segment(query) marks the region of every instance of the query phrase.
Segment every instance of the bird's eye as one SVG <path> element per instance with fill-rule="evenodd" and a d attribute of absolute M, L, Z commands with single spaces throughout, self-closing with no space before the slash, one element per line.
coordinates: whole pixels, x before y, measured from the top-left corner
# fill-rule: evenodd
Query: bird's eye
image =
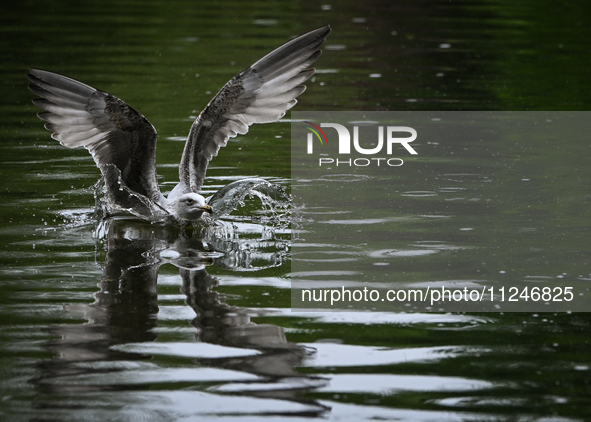
<path fill-rule="evenodd" d="M 195 201 L 193 199 L 187 198 L 189 199 L 185 199 L 187 200 L 185 201 L 187 205 L 193 205 Z"/>

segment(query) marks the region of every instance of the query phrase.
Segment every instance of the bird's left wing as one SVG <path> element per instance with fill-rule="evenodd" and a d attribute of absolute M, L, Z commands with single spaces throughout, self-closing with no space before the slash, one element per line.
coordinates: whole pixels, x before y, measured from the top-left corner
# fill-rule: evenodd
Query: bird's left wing
<path fill-rule="evenodd" d="M 303 83 L 313 75 L 316 70 L 307 68 L 322 54 L 320 48 L 331 30 L 328 25 L 298 36 L 265 56 L 230 80 L 217 94 L 200 114 L 192 125 L 183 153 L 179 168 L 180 188 L 179 194 L 190 192 L 198 192 L 203 184 L 209 161 L 218 153 L 219 149 L 227 144 L 228 139 L 247 132 L 251 124 L 274 122 L 283 117 L 286 111 L 295 105 L 296 99 L 305 89 Z"/>

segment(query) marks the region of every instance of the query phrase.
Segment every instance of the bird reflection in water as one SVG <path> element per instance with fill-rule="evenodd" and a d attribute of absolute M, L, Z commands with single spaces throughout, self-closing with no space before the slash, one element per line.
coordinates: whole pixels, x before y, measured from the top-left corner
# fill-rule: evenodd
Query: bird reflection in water
<path fill-rule="evenodd" d="M 252 261 L 244 257 L 242 239 L 220 241 L 219 234 L 209 237 L 211 227 L 202 232 L 198 228 L 182 229 L 177 226 L 157 225 L 125 219 L 110 219 L 102 222 L 97 231 L 102 235 L 105 252 L 103 272 L 94 304 L 67 307 L 69 319 L 85 319 L 87 323 L 57 325 L 49 329 L 55 338 L 48 345 L 55 358 L 42 364 L 40 375 L 33 380 L 46 394 L 63 396 L 90 392 L 97 393 L 121 389 L 129 391 L 131 385 L 140 390 L 135 381 L 110 383 L 110 378 L 101 378 L 104 382 L 90 381 L 99 374 L 115 374 L 119 371 L 142 371 L 146 362 L 152 360 L 150 354 L 129 352 L 119 347 L 133 343 L 154 344 L 158 336 L 158 273 L 161 265 L 171 263 L 179 268 L 182 281 L 181 292 L 187 297 L 185 302 L 197 314 L 190 324 L 196 328 L 195 337 L 198 342 L 250 350 L 254 352 L 222 357 L 191 358 L 195 366 L 225 369 L 255 375 L 241 387 L 239 381 L 232 383 L 231 394 L 287 401 L 300 406 L 296 414 L 317 416 L 327 411 L 326 407 L 302 396 L 303 392 L 325 384 L 325 380 L 306 376 L 296 371 L 311 350 L 286 340 L 282 327 L 268 324 L 254 324 L 250 316 L 258 314 L 254 310 L 226 304 L 223 295 L 215 290 L 220 281 L 207 272 L 207 267 L 218 263 L 235 265 L 234 270 Z M 265 252 L 268 261 L 260 265 L 280 266 L 286 255 L 284 240 L 279 239 L 265 243 L 266 252 L 274 241 L 275 253 Z M 211 388 L 211 382 L 195 379 L 195 389 L 216 393 L 216 387 Z"/>

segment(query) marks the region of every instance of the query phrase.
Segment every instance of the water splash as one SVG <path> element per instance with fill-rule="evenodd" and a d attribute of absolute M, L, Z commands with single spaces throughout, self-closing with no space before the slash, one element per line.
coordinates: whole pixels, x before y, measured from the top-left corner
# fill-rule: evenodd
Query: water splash
<path fill-rule="evenodd" d="M 289 213 L 291 202 L 291 197 L 286 193 L 285 188 L 281 186 L 260 178 L 250 178 L 236 181 L 229 184 L 221 188 L 213 195 L 207 199 L 207 203 L 213 207 L 214 211 L 214 216 L 218 217 L 227 215 L 240 207 L 244 207 L 246 197 L 256 197 L 260 199 L 263 209 L 257 212 L 270 220 L 288 220 L 285 218 Z"/>
<path fill-rule="evenodd" d="M 93 190 L 95 201 L 95 211 L 94 216 L 98 221 L 112 216 L 133 216 L 146 221 L 153 222 L 175 222 L 174 218 L 162 207 L 147 197 L 131 190 L 123 182 L 117 168 L 116 170 L 118 175 L 115 180 L 117 180 L 117 186 L 109 191 L 103 178 L 102 178 L 93 186 Z"/>
<path fill-rule="evenodd" d="M 205 201 L 215 209 L 213 216 L 206 215 L 198 224 L 202 226 L 217 225 L 219 219 L 246 205 L 246 198 L 258 197 L 263 208 L 257 209 L 254 216 L 243 216 L 245 220 L 271 222 L 286 226 L 289 221 L 291 199 L 283 187 L 260 178 L 250 178 L 233 182 L 223 187 Z M 132 216 L 153 223 L 176 223 L 175 218 L 163 208 L 148 198 L 131 190 L 119 179 L 117 189 L 111 189 L 110 195 L 103 178 L 93 186 L 95 201 L 94 219 L 100 220 L 115 216 Z M 117 196 L 116 200 L 110 196 Z"/>
<path fill-rule="evenodd" d="M 291 241 L 291 198 L 283 186 L 258 178 L 235 181 L 223 187 L 206 201 L 214 208 L 214 215 L 206 215 L 200 222 L 188 225 L 181 225 L 162 209 L 150 203 L 149 199 L 124 188 L 122 192 L 130 199 L 124 204 L 131 204 L 129 208 L 113 206 L 103 181 L 97 182 L 93 188 L 96 205 L 95 209 L 90 208 L 69 210 L 63 210 L 57 213 L 65 223 L 49 229 L 68 231 L 93 226 L 92 234 L 99 251 L 105 250 L 112 236 L 114 224 L 121 236 L 133 242 L 142 239 L 151 245 L 144 265 L 162 264 L 169 263 L 181 268 L 194 269 L 201 265 L 214 265 L 234 271 L 254 271 L 281 266 L 288 258 Z"/>

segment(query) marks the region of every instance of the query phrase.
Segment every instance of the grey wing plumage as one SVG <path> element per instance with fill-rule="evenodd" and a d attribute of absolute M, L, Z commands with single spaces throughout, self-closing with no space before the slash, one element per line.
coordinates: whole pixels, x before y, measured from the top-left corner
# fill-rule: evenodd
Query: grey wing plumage
<path fill-rule="evenodd" d="M 121 181 L 132 191 L 145 196 L 156 203 L 161 197 L 157 182 L 155 159 L 155 154 L 157 135 L 155 129 L 144 116 L 118 98 L 68 77 L 51 72 L 31 68 L 27 76 L 31 83 L 30 90 L 41 98 L 33 100 L 34 104 L 46 111 L 38 114 L 46 123 L 45 127 L 54 134 L 51 136 L 65 146 L 71 148 L 82 146 L 90 151 L 105 180 L 112 197 L 117 201 L 117 192 L 113 191 Z M 123 203 L 118 205 L 127 206 Z"/>
<path fill-rule="evenodd" d="M 191 192 L 198 192 L 203 184 L 209 161 L 218 153 L 219 149 L 227 144 L 228 139 L 247 132 L 251 124 L 273 122 L 279 120 L 296 102 L 296 98 L 307 88 L 301 84 L 311 77 L 316 70 L 307 68 L 322 54 L 320 48 L 331 31 L 329 25 L 309 32 L 293 39 L 265 56 L 230 80 L 218 93 L 196 119 L 191 128 L 179 167 L 180 193 Z"/>

